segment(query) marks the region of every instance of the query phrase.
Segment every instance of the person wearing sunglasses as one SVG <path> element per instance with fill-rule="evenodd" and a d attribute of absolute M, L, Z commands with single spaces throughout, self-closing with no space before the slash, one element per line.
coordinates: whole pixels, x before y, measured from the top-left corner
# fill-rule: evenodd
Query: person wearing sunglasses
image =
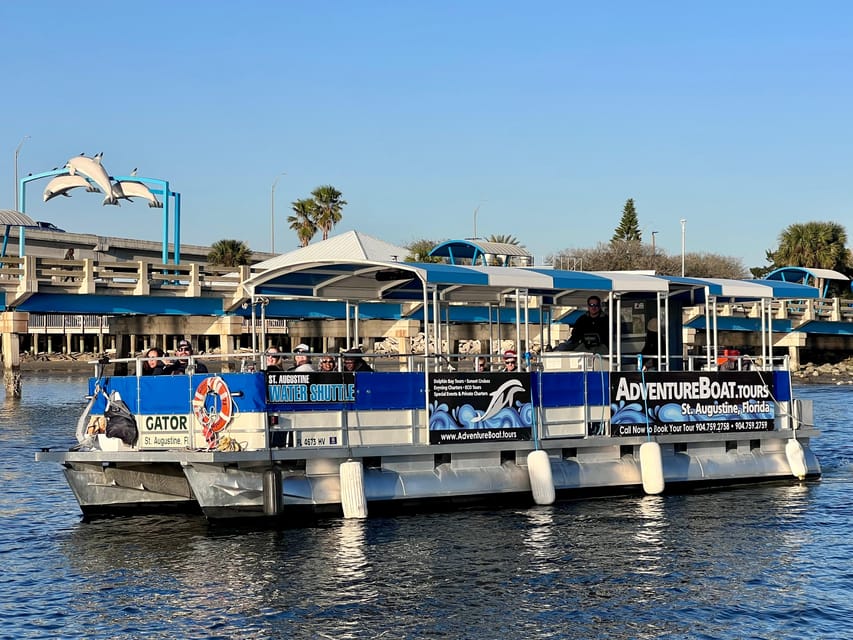
<path fill-rule="evenodd" d="M 606 352 L 609 342 L 609 325 L 607 316 L 603 312 L 601 298 L 594 295 L 587 299 L 587 312 L 578 319 L 573 326 L 570 338 L 556 346 L 554 351 L 575 351 Z"/>
<path fill-rule="evenodd" d="M 337 370 L 336 363 L 333 357 L 329 356 L 322 356 L 319 361 L 319 370 L 322 372 L 333 372 Z"/>
<path fill-rule="evenodd" d="M 503 359 L 504 365 L 500 371 L 512 373 L 519 371 L 518 366 L 517 353 L 513 350 L 508 350 L 503 353 Z"/>
<path fill-rule="evenodd" d="M 281 360 L 282 356 L 278 348 L 273 346 L 267 349 L 266 354 L 266 371 L 282 371 Z"/>
<path fill-rule="evenodd" d="M 175 352 L 175 360 L 170 364 L 165 367 L 163 373 L 167 375 L 180 375 L 188 373 L 189 357 L 193 356 L 193 348 L 191 344 L 188 340 L 181 340 Z M 208 373 L 208 369 L 204 363 L 199 361 L 194 361 L 194 373 Z"/>

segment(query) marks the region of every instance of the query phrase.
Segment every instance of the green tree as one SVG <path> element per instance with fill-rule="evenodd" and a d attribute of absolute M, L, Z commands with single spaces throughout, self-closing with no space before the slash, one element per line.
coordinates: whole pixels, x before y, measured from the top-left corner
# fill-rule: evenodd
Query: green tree
<path fill-rule="evenodd" d="M 627 241 L 642 241 L 642 235 L 639 227 L 638 218 L 633 199 L 628 199 L 625 204 L 619 226 L 617 227 L 613 236 L 610 242 Z"/>
<path fill-rule="evenodd" d="M 776 250 L 767 253 L 768 260 L 772 262 L 774 268 L 786 266 L 794 266 L 833 269 L 844 273 L 848 269 L 850 260 L 850 250 L 846 248 L 847 236 L 844 226 L 834 222 L 811 221 L 803 223 L 796 223 L 789 226 L 780 233 L 778 240 L 779 245 Z"/>
<path fill-rule="evenodd" d="M 342 208 L 348 203 L 342 197 L 342 193 L 329 184 L 315 188 L 312 195 L 316 204 L 314 221 L 317 227 L 322 233 L 322 239 L 327 240 L 331 230 L 342 218 Z"/>
<path fill-rule="evenodd" d="M 429 255 L 430 251 L 435 247 L 442 242 L 426 239 L 417 239 L 403 245 L 409 252 L 403 262 L 437 263 L 442 262 L 444 258 L 434 257 Z"/>
<path fill-rule="evenodd" d="M 316 233 L 318 229 L 316 221 L 317 213 L 317 206 L 315 200 L 311 199 L 301 199 L 292 203 L 292 208 L 294 215 L 288 216 L 287 221 L 291 229 L 296 232 L 300 247 L 304 247 L 308 245 Z"/>
<path fill-rule="evenodd" d="M 249 264 L 253 252 L 249 248 L 245 242 L 232 239 L 223 239 L 216 242 L 212 245 L 207 257 L 208 263 L 212 266 L 219 266 L 234 267 Z"/>

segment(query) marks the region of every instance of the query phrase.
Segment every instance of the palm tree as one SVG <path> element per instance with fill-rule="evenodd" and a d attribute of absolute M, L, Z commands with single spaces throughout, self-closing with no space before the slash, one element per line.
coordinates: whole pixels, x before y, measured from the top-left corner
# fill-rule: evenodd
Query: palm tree
<path fill-rule="evenodd" d="M 331 230 L 342 218 L 342 207 L 348 203 L 342 199 L 342 193 L 330 185 L 324 185 L 316 188 L 312 193 L 317 208 L 314 220 L 317 226 L 322 232 L 323 240 L 327 239 Z"/>
<path fill-rule="evenodd" d="M 491 234 L 486 240 L 489 242 L 509 244 L 523 247 L 520 242 L 515 236 L 508 234 Z"/>
<path fill-rule="evenodd" d="M 812 221 L 792 224 L 780 233 L 778 249 L 774 252 L 768 252 L 768 258 L 772 258 L 775 267 L 796 266 L 832 269 L 843 272 L 847 270 L 851 252 L 846 248 L 847 236 L 845 228 L 839 223 Z"/>
<path fill-rule="evenodd" d="M 287 220 L 291 229 L 296 232 L 299 242 L 299 247 L 306 247 L 317 232 L 316 213 L 317 209 L 316 202 L 312 199 L 303 199 L 292 202 L 292 209 L 295 215 L 288 216 Z"/>
<path fill-rule="evenodd" d="M 426 239 L 416 239 L 403 246 L 410 252 L 403 261 L 406 262 L 433 263 L 443 262 L 442 258 L 431 256 L 429 254 L 432 249 L 442 242 Z"/>
<path fill-rule="evenodd" d="M 248 265 L 252 255 L 251 249 L 242 241 L 231 239 L 223 239 L 216 242 L 212 245 L 207 257 L 208 263 L 212 266 L 219 266 L 234 267 L 244 265 Z"/>

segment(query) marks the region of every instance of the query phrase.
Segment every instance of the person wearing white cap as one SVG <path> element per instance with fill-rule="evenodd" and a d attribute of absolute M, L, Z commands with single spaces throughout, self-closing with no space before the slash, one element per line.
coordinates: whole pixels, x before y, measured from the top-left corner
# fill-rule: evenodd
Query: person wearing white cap
<path fill-rule="evenodd" d="M 315 371 L 308 354 L 310 353 L 310 347 L 303 343 L 299 344 L 293 348 L 295 364 L 288 369 L 288 371 L 301 372 Z"/>

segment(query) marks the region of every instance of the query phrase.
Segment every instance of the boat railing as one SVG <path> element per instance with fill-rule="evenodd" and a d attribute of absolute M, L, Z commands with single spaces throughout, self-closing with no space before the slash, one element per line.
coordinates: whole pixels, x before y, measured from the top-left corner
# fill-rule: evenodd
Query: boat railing
<path fill-rule="evenodd" d="M 756 371 L 789 370 L 789 355 L 766 357 L 730 353 L 724 352 L 715 358 L 710 358 L 706 355 L 694 355 L 680 356 L 676 358 L 684 363 L 683 369 L 687 371 Z"/>

